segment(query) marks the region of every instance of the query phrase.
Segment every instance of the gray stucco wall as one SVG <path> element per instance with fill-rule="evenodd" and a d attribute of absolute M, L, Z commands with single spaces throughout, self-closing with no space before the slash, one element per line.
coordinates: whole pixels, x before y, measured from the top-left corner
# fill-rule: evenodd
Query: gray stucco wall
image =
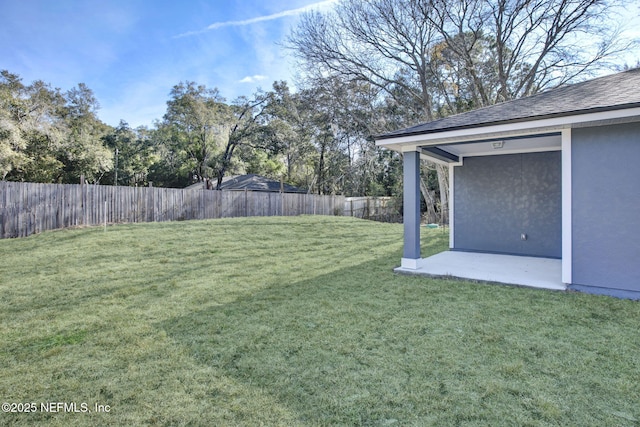
<path fill-rule="evenodd" d="M 561 186 L 561 152 L 549 152 L 473 157 L 465 158 L 463 165 L 454 168 L 454 249 L 561 258 L 562 253 Z M 523 233 L 527 235 L 527 240 L 520 239 Z"/>
<path fill-rule="evenodd" d="M 572 282 L 579 285 L 640 292 L 640 123 L 578 129 L 572 130 L 572 226 L 573 230 L 572 249 L 573 253 Z"/>

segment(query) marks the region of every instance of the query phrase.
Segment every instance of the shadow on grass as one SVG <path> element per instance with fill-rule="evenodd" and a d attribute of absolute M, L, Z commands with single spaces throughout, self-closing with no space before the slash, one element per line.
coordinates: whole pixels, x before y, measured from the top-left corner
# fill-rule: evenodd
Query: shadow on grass
<path fill-rule="evenodd" d="M 552 424 L 593 425 L 633 425 L 640 414 L 634 404 L 640 397 L 638 349 L 640 342 L 635 331 L 639 307 L 627 301 L 613 301 L 585 295 L 394 275 L 389 258 L 382 258 L 295 283 L 269 286 L 228 304 L 213 306 L 156 325 L 190 353 L 195 361 L 225 376 L 269 395 L 295 415 L 300 424 L 341 425 L 477 425 L 529 425 Z M 259 412 L 251 421 L 260 422 Z M 211 405 L 222 404 L 212 398 Z"/>
<path fill-rule="evenodd" d="M 402 228 L 346 218 L 273 218 L 121 226 L 115 231 L 83 233 L 88 238 L 59 242 L 54 237 L 0 244 L 6 265 L 0 266 L 3 310 L 4 341 L 13 343 L 0 349 L 7 370 L 0 387 L 21 400 L 97 396 L 119 410 L 111 414 L 110 424 L 131 425 L 597 425 L 633 425 L 640 416 L 635 402 L 640 401 L 640 336 L 636 333 L 640 317 L 640 304 L 601 297 L 394 275 L 392 271 L 400 259 Z M 446 248 L 446 233 L 423 232 L 423 256 Z M 83 424 L 80 418 L 65 418 L 57 425 Z M 35 418 L 15 418 L 16 423 L 25 425 Z"/>

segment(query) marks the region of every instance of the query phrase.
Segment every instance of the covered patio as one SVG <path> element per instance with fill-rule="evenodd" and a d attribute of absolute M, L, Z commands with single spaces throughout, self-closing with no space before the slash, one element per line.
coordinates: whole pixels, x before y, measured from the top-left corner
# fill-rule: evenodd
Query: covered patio
<path fill-rule="evenodd" d="M 403 194 L 404 249 L 400 267 L 395 270 L 399 273 L 449 277 L 558 290 L 568 289 L 635 299 L 640 298 L 640 247 L 636 238 L 640 225 L 638 213 L 639 202 L 637 189 L 640 154 L 640 68 L 547 91 L 529 97 L 490 106 L 377 136 L 377 145 L 399 152 L 403 157 Z M 427 160 L 447 166 L 449 171 L 449 251 L 425 258 L 421 257 L 420 160 Z M 613 165 L 599 169 L 595 165 Z"/>
<path fill-rule="evenodd" d="M 568 281 L 563 281 L 563 232 L 562 223 L 563 219 L 562 192 L 568 188 L 570 168 L 562 148 L 569 138 L 569 132 L 561 130 L 533 132 L 505 132 L 496 138 L 495 133 L 485 140 L 478 140 L 478 134 L 452 141 L 439 139 L 430 144 L 422 139 L 421 146 L 403 152 L 404 162 L 404 207 L 405 245 L 400 267 L 394 270 L 399 273 L 451 278 L 566 291 Z M 423 259 L 420 252 L 419 165 L 422 158 L 447 165 L 450 171 L 449 240 L 450 250 Z M 545 180 L 532 179 L 529 175 L 539 175 L 544 170 Z M 468 170 L 474 171 L 467 177 L 461 173 Z M 482 163 L 474 169 L 472 161 Z M 564 242 L 571 240 L 565 235 Z M 564 221 L 571 220 L 565 216 Z"/>

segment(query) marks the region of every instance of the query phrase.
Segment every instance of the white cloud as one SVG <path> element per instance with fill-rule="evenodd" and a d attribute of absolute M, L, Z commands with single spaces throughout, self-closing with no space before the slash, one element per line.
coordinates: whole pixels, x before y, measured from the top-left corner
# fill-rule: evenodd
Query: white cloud
<path fill-rule="evenodd" d="M 251 76 L 247 76 L 237 82 L 242 83 L 253 83 L 261 81 L 266 79 L 267 77 L 268 76 L 260 75 L 255 75 Z"/>
<path fill-rule="evenodd" d="M 178 35 L 176 38 L 181 37 L 185 37 L 210 31 L 225 27 L 236 26 L 245 26 L 261 22 L 274 20 L 290 16 L 298 15 L 305 12 L 315 9 L 318 9 L 330 6 L 336 3 L 339 0 L 324 0 L 299 8 L 287 10 L 273 14 L 242 20 L 233 20 L 213 23 L 202 30 L 189 32 Z"/>

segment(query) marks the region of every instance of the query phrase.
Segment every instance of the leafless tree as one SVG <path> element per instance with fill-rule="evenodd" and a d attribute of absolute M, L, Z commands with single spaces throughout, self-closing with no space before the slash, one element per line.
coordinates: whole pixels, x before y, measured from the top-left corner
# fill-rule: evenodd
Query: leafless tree
<path fill-rule="evenodd" d="M 393 88 L 399 85 L 420 105 L 424 120 L 433 120 L 430 84 L 429 52 L 435 41 L 435 27 L 421 15 L 423 10 L 408 2 L 398 2 L 394 0 L 357 0 L 340 2 L 334 11 L 327 14 L 311 12 L 303 16 L 298 27 L 292 31 L 287 44 L 305 67 L 308 74 L 337 75 L 347 79 L 365 81 L 386 91 L 390 96 L 394 96 Z M 402 74 L 410 79 L 401 79 Z"/>
<path fill-rule="evenodd" d="M 543 89 L 560 85 L 573 80 L 582 74 L 587 74 L 612 65 L 606 59 L 612 59 L 629 48 L 633 42 L 620 39 L 620 26 L 616 24 L 616 9 L 624 5 L 624 0 L 462 0 L 456 1 L 433 0 L 414 2 L 420 5 L 423 18 L 431 23 L 446 46 L 464 66 L 463 71 L 470 78 L 480 106 L 490 105 L 502 101 L 531 95 Z M 478 47 L 486 46 L 479 55 Z"/>
<path fill-rule="evenodd" d="M 546 88 L 559 85 L 607 65 L 606 60 L 625 50 L 630 45 L 621 41 L 612 14 L 615 8 L 631 0 L 342 0 L 330 13 L 311 12 L 303 16 L 299 24 L 290 34 L 287 43 L 309 76 L 336 76 L 348 80 L 364 81 L 380 88 L 396 102 L 415 109 L 420 120 L 425 121 L 502 101 L 532 94 Z M 439 166 L 438 171 L 443 216 L 446 220 L 447 173 Z"/>
<path fill-rule="evenodd" d="M 232 106 L 227 109 L 227 127 L 228 125 L 227 137 L 223 153 L 215 160 L 216 166 L 216 189 L 220 191 L 223 179 L 231 163 L 235 150 L 239 147 L 245 145 L 265 149 L 263 138 L 254 138 L 265 128 L 261 125 L 260 120 L 264 113 L 264 108 L 268 98 L 262 93 L 258 91 L 252 98 L 242 97 L 237 98 Z"/>

